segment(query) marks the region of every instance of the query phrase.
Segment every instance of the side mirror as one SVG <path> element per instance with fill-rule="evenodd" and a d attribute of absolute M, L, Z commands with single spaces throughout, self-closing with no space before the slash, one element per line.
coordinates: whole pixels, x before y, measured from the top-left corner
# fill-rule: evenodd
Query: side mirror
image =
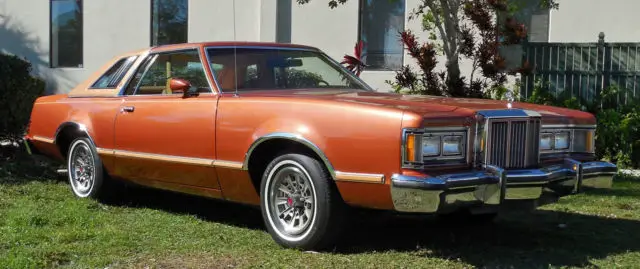
<path fill-rule="evenodd" d="M 193 88 L 190 82 L 184 79 L 176 78 L 171 78 L 169 84 L 170 88 L 173 93 L 183 93 L 183 98 L 186 98 L 194 96 L 198 96 L 197 88 Z"/>

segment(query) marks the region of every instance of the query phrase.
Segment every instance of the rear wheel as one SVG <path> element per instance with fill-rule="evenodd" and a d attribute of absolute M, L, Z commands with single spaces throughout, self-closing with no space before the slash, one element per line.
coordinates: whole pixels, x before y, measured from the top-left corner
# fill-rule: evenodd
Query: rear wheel
<path fill-rule="evenodd" d="M 329 174 L 319 161 L 306 155 L 296 154 L 285 154 L 274 159 L 266 168 L 261 184 L 260 193 L 262 214 L 268 231 L 276 242 L 285 247 L 303 249 L 322 249 L 334 244 L 337 237 L 341 230 L 339 223 L 342 219 L 344 205 Z"/>
<path fill-rule="evenodd" d="M 92 142 L 87 137 L 79 137 L 72 141 L 67 157 L 67 168 L 69 181 L 73 192 L 77 197 L 84 198 L 88 197 L 93 198 L 97 198 L 102 191 L 105 177 L 103 171 L 103 165 Z"/>

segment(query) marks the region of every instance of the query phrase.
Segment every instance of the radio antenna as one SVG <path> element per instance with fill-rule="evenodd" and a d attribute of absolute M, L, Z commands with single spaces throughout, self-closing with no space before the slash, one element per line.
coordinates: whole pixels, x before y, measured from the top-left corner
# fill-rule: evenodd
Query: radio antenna
<path fill-rule="evenodd" d="M 234 82 L 235 90 L 234 97 L 238 97 L 238 88 L 237 65 L 237 49 L 236 28 L 236 17 L 235 0 L 233 0 L 233 27 L 234 47 Z"/>

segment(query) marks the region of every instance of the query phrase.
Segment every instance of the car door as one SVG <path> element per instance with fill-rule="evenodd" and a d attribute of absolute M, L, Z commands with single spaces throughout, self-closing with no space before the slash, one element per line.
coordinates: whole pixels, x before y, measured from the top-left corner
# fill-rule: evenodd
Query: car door
<path fill-rule="evenodd" d="M 148 184 L 167 182 L 187 186 L 194 186 L 219 189 L 219 184 L 212 164 L 215 157 L 215 127 L 217 95 L 212 92 L 210 83 L 207 79 L 198 50 L 194 49 L 154 53 L 150 54 L 132 77 L 125 90 L 125 95 L 115 122 L 115 145 L 116 149 L 115 174 L 120 177 L 137 181 L 144 180 Z M 180 78 L 188 80 L 192 86 L 198 88 L 199 96 L 184 98 L 182 93 L 173 93 L 168 85 L 171 78 Z"/>

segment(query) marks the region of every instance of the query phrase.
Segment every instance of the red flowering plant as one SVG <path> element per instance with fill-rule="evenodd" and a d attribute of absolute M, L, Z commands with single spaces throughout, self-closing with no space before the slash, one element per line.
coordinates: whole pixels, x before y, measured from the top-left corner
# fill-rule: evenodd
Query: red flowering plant
<path fill-rule="evenodd" d="M 366 66 L 364 58 L 362 52 L 364 45 L 363 40 L 356 43 L 354 50 L 354 56 L 345 55 L 341 64 L 345 65 L 346 68 L 352 72 L 357 76 L 359 76 Z"/>
<path fill-rule="evenodd" d="M 396 91 L 414 94 L 425 94 L 458 97 L 502 98 L 507 91 L 504 86 L 509 75 L 526 74 L 533 70 L 528 62 L 524 62 L 518 67 L 510 67 L 499 51 L 506 46 L 519 44 L 527 38 L 527 30 L 525 25 L 517 20 L 515 15 L 527 1 L 521 0 L 420 0 L 417 8 L 413 9 L 410 19 L 422 18 L 422 27 L 429 37 L 428 42 L 420 43 L 414 33 L 408 30 L 400 33 L 400 38 L 408 53 L 415 61 L 420 71 L 406 65 L 396 72 L 395 81 L 387 81 Z M 472 62 L 472 70 L 467 78 L 461 74 L 460 63 L 462 59 Z M 538 9 L 558 9 L 557 0 L 540 0 Z M 353 59 L 345 57 L 347 67 L 359 71 L 357 52 Z M 446 59 L 444 71 L 437 71 L 438 56 L 442 56 Z M 327 0 L 330 8 L 335 8 L 349 0 Z M 312 0 L 296 0 L 300 4 L 306 4 Z"/>
<path fill-rule="evenodd" d="M 399 92 L 457 97 L 502 98 L 506 92 L 505 84 L 509 75 L 526 74 L 532 71 L 532 66 L 526 61 L 517 67 L 509 67 L 500 52 L 501 47 L 523 43 L 527 36 L 527 30 L 524 24 L 517 21 L 513 15 L 517 9 L 510 0 L 422 0 L 418 8 L 412 12 L 410 19 L 422 16 L 423 30 L 429 33 L 429 41 L 420 44 L 414 33 L 408 30 L 400 33 L 400 38 L 409 54 L 416 62 L 419 70 L 415 71 L 408 64 L 396 73 L 395 81 L 386 81 Z M 468 60 L 473 64 L 468 78 L 461 74 L 459 63 L 462 58 Z M 446 56 L 445 71 L 437 71 L 438 56 Z M 546 0 L 542 3 L 544 8 L 557 8 L 557 4 L 551 0 Z"/>

